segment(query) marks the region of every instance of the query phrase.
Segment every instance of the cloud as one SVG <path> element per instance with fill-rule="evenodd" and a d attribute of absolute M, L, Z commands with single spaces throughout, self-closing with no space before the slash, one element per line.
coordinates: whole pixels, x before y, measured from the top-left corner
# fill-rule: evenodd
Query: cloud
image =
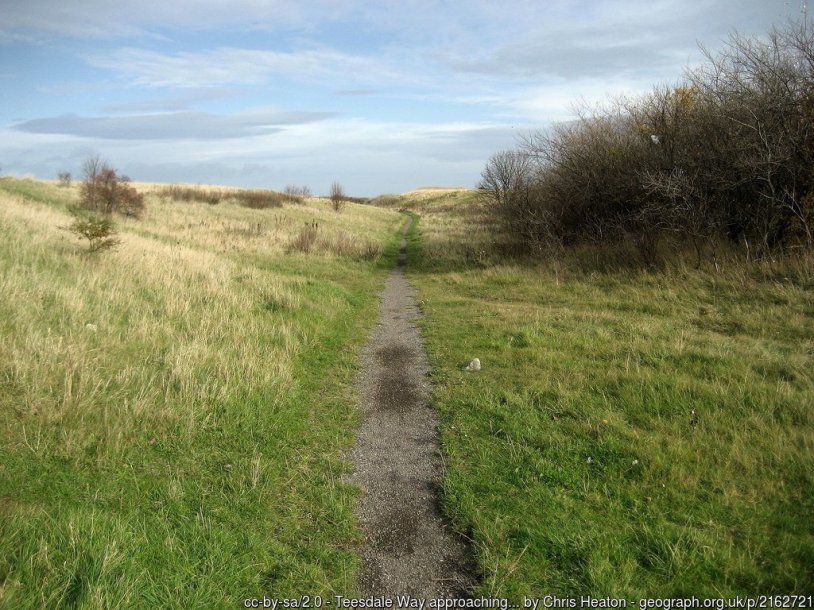
<path fill-rule="evenodd" d="M 27 0 L 23 2 L 4 2 L 1 32 L 42 32 L 80 37 L 113 38 L 123 36 L 141 36 L 170 28 L 183 28 L 201 30 L 242 25 L 261 29 L 306 28 L 314 22 L 314 15 L 319 15 L 321 19 L 335 19 L 353 9 L 362 0 L 263 0 L 148 0 L 134 1 L 85 0 L 78 2 L 66 2 L 62 0 Z"/>
<path fill-rule="evenodd" d="M 115 114 L 161 112 L 176 112 L 188 110 L 197 103 L 210 101 L 221 100 L 238 97 L 243 91 L 235 88 L 204 88 L 187 90 L 183 95 L 109 104 L 103 107 L 102 111 Z"/>
<path fill-rule="evenodd" d="M 83 0 L 76 2 L 61 0 L 7 1 L 3 3 L 0 40 L 40 33 L 60 34 L 83 38 L 96 37 L 108 39 L 125 36 L 145 36 L 162 37 L 176 29 L 201 31 L 230 30 L 289 32 L 300 34 L 319 33 L 322 39 L 339 29 L 353 28 L 359 37 L 382 34 L 399 47 L 407 41 L 427 49 L 477 52 L 481 48 L 492 49 L 508 41 L 524 41 L 525 35 L 577 30 L 582 26 L 613 27 L 620 23 L 636 24 L 662 35 L 671 32 L 704 39 L 725 24 L 729 27 L 760 33 L 765 32 L 765 25 L 800 13 L 800 4 L 754 0 L 556 0 L 505 3 L 486 0 L 414 0 L 410 2 L 355 0 L 142 0 Z"/>
<path fill-rule="evenodd" d="M 518 15 L 499 20 L 487 27 L 488 41 L 468 48 L 454 46 L 438 49 L 438 59 L 452 70 L 507 81 L 560 77 L 568 79 L 596 78 L 645 77 L 655 81 L 679 77 L 686 62 L 701 58 L 697 42 L 702 40 L 715 49 L 735 28 L 749 34 L 764 34 L 768 24 L 783 17 L 770 2 L 721 0 L 713 3 L 703 0 L 631 0 L 615 1 L 538 3 L 536 8 L 525 7 L 516 11 Z"/>
<path fill-rule="evenodd" d="M 527 79 L 553 76 L 572 79 L 588 77 L 596 78 L 609 75 L 634 74 L 645 72 L 663 74 L 670 69 L 679 70 L 685 59 L 681 43 L 673 36 L 650 33 L 615 31 L 612 36 L 606 31 L 594 28 L 578 37 L 560 33 L 552 34 L 540 40 L 535 40 L 504 46 L 486 58 L 451 60 L 451 64 L 456 70 L 508 78 L 520 78 Z"/>
<path fill-rule="evenodd" d="M 327 192 L 333 179 L 340 181 L 350 193 L 366 196 L 407 190 L 429 183 L 474 185 L 487 158 L 495 151 L 513 146 L 517 130 L 505 125 L 473 122 L 431 124 L 418 122 L 376 121 L 335 117 L 316 123 L 299 123 L 288 126 L 281 132 L 240 139 L 231 138 L 202 141 L 197 139 L 161 140 L 110 139 L 25 132 L 17 129 L 0 129 L 0 138 L 4 143 L 4 171 L 54 177 L 60 171 L 78 172 L 84 159 L 97 153 L 135 180 L 175 182 L 182 181 L 260 187 L 281 188 L 290 183 L 308 184 L 316 192 Z"/>
<path fill-rule="evenodd" d="M 797 8 L 763 0 L 561 0 L 502 2 L 491 0 L 416 0 L 409 2 L 354 0 L 81 0 L 75 3 L 59 0 L 0 1 L 0 78 L 13 74 L 15 85 L 7 87 L 11 103 L 0 125 L 4 167 L 52 178 L 58 170 L 75 169 L 88 150 L 100 153 L 134 178 L 214 182 L 277 187 L 290 182 L 308 183 L 318 192 L 338 178 L 354 193 L 407 189 L 422 183 L 474 184 L 485 160 L 495 151 L 513 146 L 515 133 L 573 117 L 572 106 L 582 98 L 590 105 L 616 93 L 639 93 L 664 80 L 679 79 L 683 65 L 697 57 L 697 39 L 715 51 L 731 29 L 760 34 Z M 288 112 L 277 108 L 240 111 L 244 105 L 274 103 L 309 109 L 316 99 L 348 115 Z M 2 128 L 13 116 L 22 116 L 12 128 Z"/>
<path fill-rule="evenodd" d="M 334 95 L 341 97 L 355 97 L 375 95 L 379 93 L 378 91 L 371 89 L 352 89 L 348 90 L 339 90 L 334 92 Z"/>
<path fill-rule="evenodd" d="M 222 47 L 204 51 L 169 54 L 143 49 L 128 47 L 101 54 L 91 55 L 85 58 L 90 65 L 112 71 L 122 79 L 136 85 L 151 87 L 210 87 L 222 85 L 254 85 L 263 84 L 273 77 L 280 76 L 295 80 L 317 82 L 355 82 L 378 83 L 403 79 L 402 75 L 373 57 L 349 54 L 325 48 L 290 52 Z"/>
<path fill-rule="evenodd" d="M 279 132 L 283 127 L 322 120 L 332 116 L 330 113 L 294 112 L 272 109 L 261 109 L 228 116 L 195 111 L 107 117 L 84 117 L 76 115 L 67 115 L 29 120 L 15 125 L 14 129 L 30 133 L 71 135 L 88 138 L 132 140 L 172 140 L 176 139 L 217 140 L 263 135 Z"/>

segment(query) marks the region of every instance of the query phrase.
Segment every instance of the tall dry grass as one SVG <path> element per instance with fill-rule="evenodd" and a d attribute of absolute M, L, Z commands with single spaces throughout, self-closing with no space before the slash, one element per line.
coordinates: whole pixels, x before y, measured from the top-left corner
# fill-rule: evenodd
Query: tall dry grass
<path fill-rule="evenodd" d="M 400 215 L 349 204 L 342 216 L 331 212 L 328 202 L 312 201 L 271 209 L 251 209 L 227 200 L 216 206 L 198 202 L 180 205 L 139 184 L 147 205 L 141 219 L 116 220 L 121 243 L 117 250 L 90 256 L 64 227 L 70 223 L 67 205 L 76 200 L 76 188 L 7 179 L 0 188 L 0 396 L 0 606 L 26 608 L 69 606 L 97 607 L 130 606 L 234 606 L 253 592 L 345 589 L 353 575 L 353 555 L 346 549 L 352 537 L 351 491 L 336 483 L 354 422 L 352 385 L 356 351 L 365 338 L 386 267 L 320 244 L 310 253 L 287 253 L 288 245 L 305 222 L 318 222 L 328 244 L 344 235 L 392 249 Z"/>

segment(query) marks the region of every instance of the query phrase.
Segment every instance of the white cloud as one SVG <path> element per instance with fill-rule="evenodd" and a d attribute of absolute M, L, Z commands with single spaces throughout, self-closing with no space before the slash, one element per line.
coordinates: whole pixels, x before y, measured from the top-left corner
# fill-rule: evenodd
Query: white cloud
<path fill-rule="evenodd" d="M 168 54 L 144 49 L 126 48 L 86 57 L 90 65 L 112 71 L 125 81 L 148 87 L 209 87 L 223 85 L 256 85 L 266 83 L 271 77 L 280 76 L 298 81 L 378 84 L 384 82 L 403 81 L 403 76 L 396 70 L 388 67 L 376 58 L 344 53 L 329 49 L 311 49 L 293 52 L 283 52 L 225 47 L 205 51 Z"/>
<path fill-rule="evenodd" d="M 358 4 L 359 0 L 194 0 L 146 0 L 136 1 L 82 0 L 74 3 L 61 0 L 27 0 L 23 2 L 4 2 L 1 31 L 21 30 L 84 37 L 110 38 L 124 36 L 144 35 L 154 31 L 170 28 L 209 29 L 234 26 L 273 28 L 289 27 L 308 28 L 317 14 L 322 19 L 332 19 L 344 14 Z"/>
<path fill-rule="evenodd" d="M 498 124 L 481 122 L 456 122 L 435 124 L 332 118 L 318 123 L 301 123 L 288 126 L 283 131 L 241 139 L 173 140 L 171 147 L 163 140 L 110 140 L 24 132 L 17 130 L 0 130 L 0 139 L 5 142 L 4 170 L 50 177 L 64 170 L 78 172 L 83 160 L 92 154 L 99 154 L 135 180 L 204 182 L 278 188 L 290 183 L 308 183 L 315 192 L 326 192 L 333 180 L 340 180 L 351 194 L 367 195 L 408 190 L 427 183 L 474 185 L 485 161 L 492 152 L 514 145 L 515 130 Z"/>
<path fill-rule="evenodd" d="M 193 111 L 106 117 L 85 117 L 74 115 L 67 115 L 30 120 L 14 125 L 14 129 L 31 133 L 69 135 L 90 138 L 129 140 L 172 140 L 181 139 L 212 140 L 242 138 L 277 132 L 285 126 L 322 120 L 332 115 L 328 113 L 292 112 L 272 108 L 254 110 L 232 115 L 219 115 Z"/>
<path fill-rule="evenodd" d="M 502 2 L 495 0 L 378 0 L 75 0 L 0 0 L 0 49 L 21 53 L 20 59 L 4 55 L 0 67 L 16 79 L 4 94 L 36 97 L 36 112 L 1 132 L 3 167 L 50 177 L 62 169 L 74 169 L 88 153 L 98 152 L 136 179 L 208 181 L 261 186 L 281 186 L 288 182 L 310 183 L 317 192 L 340 178 L 353 193 L 409 189 L 422 183 L 473 184 L 490 153 L 513 145 L 514 133 L 573 117 L 574 103 L 596 104 L 617 93 L 641 93 L 657 83 L 679 79 L 682 66 L 697 55 L 696 39 L 715 49 L 732 29 L 759 34 L 797 8 L 760 0 L 561 0 Z M 281 86 L 287 89 L 284 99 L 312 100 L 321 90 L 327 107 L 346 108 L 354 117 L 266 109 L 240 110 L 255 100 L 274 100 Z M 84 68 L 70 73 L 75 82 L 60 85 L 59 61 L 40 60 L 52 51 L 83 59 L 103 74 Z M 230 114 L 197 111 L 230 107 Z"/>
<path fill-rule="evenodd" d="M 180 95 L 174 95 L 167 97 L 159 97 L 135 101 L 111 103 L 102 108 L 102 112 L 118 114 L 155 112 L 175 112 L 189 110 L 198 103 L 235 98 L 245 91 L 239 88 L 208 87 L 208 88 L 195 88 L 187 89 Z"/>

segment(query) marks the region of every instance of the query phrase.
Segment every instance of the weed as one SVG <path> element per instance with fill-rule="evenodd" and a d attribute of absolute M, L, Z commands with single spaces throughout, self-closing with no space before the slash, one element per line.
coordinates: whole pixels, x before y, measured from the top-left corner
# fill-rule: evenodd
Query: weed
<path fill-rule="evenodd" d="M 288 249 L 289 252 L 295 252 L 310 253 L 316 245 L 319 233 L 319 226 L 317 222 L 313 221 L 307 223 L 302 227 L 297 235 L 289 242 Z"/>

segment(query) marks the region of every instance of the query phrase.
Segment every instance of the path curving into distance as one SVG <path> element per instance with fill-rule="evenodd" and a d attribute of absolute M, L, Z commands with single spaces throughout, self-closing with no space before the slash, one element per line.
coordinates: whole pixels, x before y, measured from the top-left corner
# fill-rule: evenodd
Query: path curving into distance
<path fill-rule="evenodd" d="M 422 599 L 467 597 L 474 584 L 469 550 L 460 537 L 445 525 L 438 506 L 442 469 L 437 414 L 430 404 L 427 356 L 416 322 L 420 315 L 413 290 L 405 276 L 407 234 L 412 222 L 411 217 L 404 226 L 398 264 L 388 277 L 381 297 L 379 323 L 362 354 L 361 391 L 362 420 L 355 447 L 350 456 L 354 469 L 352 480 L 364 490 L 356 511 L 364 537 L 361 552 L 363 563 L 359 584 L 363 596 L 382 595 L 393 598 L 400 594 Z"/>

